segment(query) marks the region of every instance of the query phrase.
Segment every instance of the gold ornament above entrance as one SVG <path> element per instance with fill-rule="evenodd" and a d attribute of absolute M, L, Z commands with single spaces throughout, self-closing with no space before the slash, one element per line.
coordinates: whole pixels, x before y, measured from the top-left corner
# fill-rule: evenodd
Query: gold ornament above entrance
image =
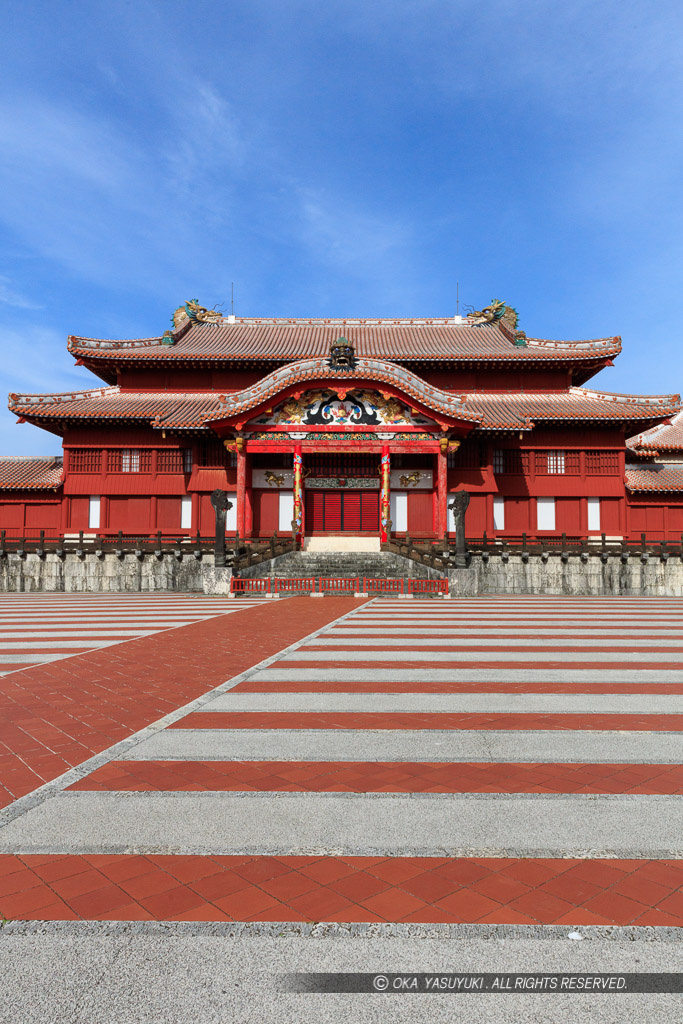
<path fill-rule="evenodd" d="M 252 421 L 253 425 L 294 425 L 327 426 L 345 425 L 358 426 L 382 426 L 386 425 L 407 426 L 436 426 L 435 422 L 414 412 L 397 398 L 383 395 L 375 390 L 358 390 L 334 392 L 327 389 L 306 391 L 298 398 L 288 398 L 271 412 Z"/>

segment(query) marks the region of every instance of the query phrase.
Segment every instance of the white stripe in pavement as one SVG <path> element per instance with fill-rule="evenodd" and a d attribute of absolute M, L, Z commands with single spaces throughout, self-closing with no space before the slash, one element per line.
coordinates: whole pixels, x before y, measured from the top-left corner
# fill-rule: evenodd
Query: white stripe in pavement
<path fill-rule="evenodd" d="M 67 653 L 59 653 L 51 654 L 38 652 L 22 654 L 5 654 L 0 650 L 0 664 L 40 664 L 54 661 L 66 658 L 72 656 Z"/>
<path fill-rule="evenodd" d="M 602 637 L 620 636 L 623 632 L 635 637 L 681 637 L 681 630 L 630 627 L 627 631 L 594 629 L 566 630 L 563 634 L 557 631 L 527 626 L 514 629 L 482 627 L 463 629 L 451 626 L 396 626 L 395 618 L 390 619 L 391 626 L 378 627 L 374 626 L 335 626 L 325 636 L 458 636 L 466 637 L 473 636 L 507 636 L 552 637 L 560 640 L 564 638 L 593 636 Z"/>
<path fill-rule="evenodd" d="M 88 640 L 92 637 L 101 638 L 117 637 L 122 638 L 139 637 L 153 634 L 154 630 L 133 630 L 111 629 L 106 627 L 96 628 L 98 627 L 87 628 L 71 627 L 58 630 L 60 632 L 42 629 L 38 631 L 33 629 L 24 631 L 6 632 L 0 632 L 0 650 L 7 640 L 26 639 L 30 644 L 33 637 L 43 639 L 50 638 L 54 636 L 56 639 L 82 637 Z"/>
<path fill-rule="evenodd" d="M 607 664 L 626 661 L 630 664 L 640 662 L 650 664 L 655 660 L 664 669 L 683 669 L 683 664 L 676 653 L 667 655 L 660 653 L 656 655 L 647 652 L 631 653 L 593 651 L 589 652 L 564 652 L 554 653 L 551 646 L 533 651 L 484 652 L 472 651 L 445 652 L 417 650 L 404 650 L 400 652 L 401 661 L 432 662 L 503 662 L 528 664 L 551 661 L 603 663 Z M 394 660 L 396 656 L 391 650 L 343 650 L 338 652 L 326 650 L 316 651 L 300 649 L 278 662 L 285 665 L 291 662 L 366 662 Z"/>
<path fill-rule="evenodd" d="M 204 704 L 197 713 L 233 712 L 244 713 L 278 712 L 327 713 L 406 713 L 429 714 L 437 713 L 530 714 L 636 714 L 640 715 L 663 714 L 683 714 L 683 695 L 657 694 L 572 694 L 459 693 L 455 694 L 411 693 L 266 693 L 229 691 Z"/>
<path fill-rule="evenodd" d="M 494 638 L 480 638 L 465 636 L 455 638 L 447 637 L 442 638 L 430 636 L 371 637 L 361 636 L 353 637 L 337 636 L 335 632 L 306 643 L 301 647 L 308 648 L 323 646 L 343 648 L 385 645 L 388 648 L 414 645 L 450 648 L 470 647 L 490 650 L 495 642 Z M 580 647 L 594 647 L 598 648 L 621 647 L 630 649 L 636 646 L 648 649 L 652 648 L 654 654 L 659 647 L 683 649 L 683 640 L 680 635 L 669 639 L 661 638 L 606 638 L 602 639 L 582 638 L 580 644 L 575 641 L 570 647 L 571 639 L 558 638 L 552 643 L 546 641 L 540 649 L 533 636 L 528 638 L 506 637 L 498 646 L 513 647 L 528 647 L 534 649 L 550 650 L 568 654 Z"/>
<path fill-rule="evenodd" d="M 393 614 L 389 616 L 357 614 L 352 621 L 373 624 L 381 624 L 399 621 L 412 622 L 419 624 L 478 624 L 510 626 L 523 624 L 562 627 L 585 624 L 589 616 L 574 617 L 562 616 L 555 619 L 534 616 L 533 623 L 529 622 L 529 617 L 498 616 L 406 615 Z M 636 623 L 629 617 L 591 616 L 590 621 L 603 623 L 604 628 L 635 625 L 641 627 L 657 623 L 674 624 L 683 623 L 683 616 L 658 615 L 649 617 L 639 617 Z"/>
<path fill-rule="evenodd" d="M 120 758 L 124 760 L 306 761 L 376 762 L 380 761 L 417 762 L 540 763 L 683 764 L 683 742 L 680 734 L 662 731 L 545 730 L 345 730 L 336 728 L 319 730 L 253 729 L 166 729 L 130 748 Z"/>
<path fill-rule="evenodd" d="M 673 671 L 646 669 L 638 670 L 592 669 L 533 669 L 521 664 L 518 670 L 465 668 L 461 669 L 430 669 L 427 676 L 425 669 L 347 668 L 340 667 L 280 669 L 270 668 L 258 671 L 249 678 L 251 682 L 267 683 L 278 682 L 317 682 L 323 690 L 327 682 L 401 682 L 420 683 L 431 682 L 562 682 L 592 683 L 625 682 L 656 683 L 680 683 L 683 677 L 680 671 Z"/>
<path fill-rule="evenodd" d="M 555 795 L 442 795 L 288 794 L 178 793 L 79 793 L 62 793 L 9 822 L 0 833 L 0 850 L 21 853 L 42 849 L 73 854 L 124 848 L 131 852 L 173 853 L 187 850 L 222 853 L 248 851 L 258 854 L 349 854 L 370 849 L 398 855 L 408 850 L 415 854 L 462 855 L 466 851 L 491 856 L 512 850 L 558 857 L 566 851 L 590 851 L 592 856 L 675 857 L 681 849 L 683 798 L 667 796 Z"/>
<path fill-rule="evenodd" d="M 4 656 L 2 652 L 10 650 L 31 651 L 52 648 L 98 648 L 116 645 L 120 640 L 99 640 L 91 639 L 83 640 L 73 639 L 63 640 L 33 640 L 25 642 L 3 642 L 0 646 L 0 661 Z"/>

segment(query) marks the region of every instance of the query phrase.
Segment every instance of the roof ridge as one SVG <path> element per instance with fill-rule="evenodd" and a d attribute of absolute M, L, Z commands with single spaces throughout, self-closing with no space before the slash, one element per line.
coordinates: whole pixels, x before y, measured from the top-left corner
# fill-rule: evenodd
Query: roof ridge
<path fill-rule="evenodd" d="M 120 388 L 116 385 L 59 393 L 31 393 L 23 394 L 10 392 L 8 405 L 10 409 L 17 404 L 53 404 L 60 401 L 84 399 L 96 397 L 102 397 L 106 394 L 120 393 Z"/>
<path fill-rule="evenodd" d="M 571 385 L 568 390 L 568 394 L 579 394 L 591 399 L 600 399 L 617 401 L 621 399 L 637 404 L 679 406 L 681 405 L 681 395 L 676 393 L 648 395 L 639 394 L 619 393 L 587 388 L 581 386 Z"/>
<path fill-rule="evenodd" d="M 39 456 L 41 455 L 21 456 L 10 456 L 0 455 L 0 461 L 11 461 L 15 462 L 26 461 L 50 461 L 54 463 L 63 461 L 63 455 Z"/>

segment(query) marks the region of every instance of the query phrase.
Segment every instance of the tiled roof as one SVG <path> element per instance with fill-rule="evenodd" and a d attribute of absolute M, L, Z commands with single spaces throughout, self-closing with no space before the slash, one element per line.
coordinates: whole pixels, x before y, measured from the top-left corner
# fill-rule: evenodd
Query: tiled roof
<path fill-rule="evenodd" d="M 60 455 L 46 457 L 0 457 L 0 489 L 23 490 L 55 490 L 62 484 L 62 473 L 63 459 Z"/>
<path fill-rule="evenodd" d="M 327 356 L 332 342 L 342 335 L 354 345 L 358 356 L 403 361 L 511 362 L 516 363 L 597 361 L 617 355 L 621 349 L 620 338 L 614 337 L 584 341 L 559 341 L 531 338 L 515 343 L 515 337 L 503 323 L 475 326 L 465 319 L 332 319 L 326 320 L 241 318 L 232 322 L 227 319 L 217 324 L 184 325 L 173 332 L 174 344 L 164 344 L 162 338 L 109 341 L 71 336 L 67 344 L 73 355 L 88 359 L 125 361 L 232 360 L 270 360 L 278 362 Z"/>
<path fill-rule="evenodd" d="M 9 407 L 12 412 L 31 419 L 120 420 L 165 421 L 164 425 L 176 427 L 192 428 L 201 427 L 205 417 L 219 408 L 218 395 L 214 393 L 170 392 L 122 392 L 118 386 L 78 392 L 47 395 L 10 395 Z"/>
<path fill-rule="evenodd" d="M 467 420 L 475 424 L 479 422 L 478 414 L 467 411 L 462 395 L 447 392 L 430 384 L 400 365 L 380 359 L 357 358 L 353 371 L 330 369 L 325 359 L 309 359 L 290 363 L 272 372 L 250 387 L 225 397 L 218 414 L 222 418 L 230 418 L 246 413 L 270 399 L 275 399 L 284 389 L 296 384 L 305 384 L 323 380 L 337 380 L 342 384 L 349 380 L 392 385 L 433 411 L 456 419 Z"/>
<path fill-rule="evenodd" d="M 636 455 L 643 454 L 653 454 L 659 451 L 683 451 L 683 413 L 679 413 L 672 419 L 671 423 L 656 426 L 628 440 L 627 445 Z"/>
<path fill-rule="evenodd" d="M 382 361 L 363 360 L 360 367 L 368 382 L 386 380 L 429 407 L 448 416 L 478 424 L 482 430 L 532 429 L 534 423 L 546 421 L 601 422 L 656 420 L 676 414 L 681 406 L 678 395 L 645 396 L 612 394 L 581 388 L 555 393 L 526 393 L 520 392 L 449 394 L 429 385 L 404 368 L 392 365 L 390 376 Z M 210 430 L 204 424 L 223 417 L 227 418 L 249 410 L 296 381 L 313 383 L 318 377 L 335 377 L 326 367 L 324 373 L 309 365 L 317 361 L 305 361 L 278 369 L 254 386 L 226 397 L 213 393 L 189 392 L 121 392 L 117 386 L 88 391 L 51 395 L 10 395 L 9 409 L 15 413 L 33 420 L 143 420 L 159 428 Z M 347 375 L 337 374 L 341 380 Z"/>
<path fill-rule="evenodd" d="M 614 394 L 571 386 L 566 392 L 546 393 L 469 393 L 466 397 L 465 408 L 482 418 L 482 429 L 528 429 L 531 424 L 545 420 L 585 422 L 634 420 L 641 421 L 665 418 L 680 409 L 680 395 L 643 396 Z"/>
<path fill-rule="evenodd" d="M 634 492 L 660 492 L 683 491 L 683 463 L 652 463 L 645 465 L 626 465 L 626 481 L 628 490 Z"/>

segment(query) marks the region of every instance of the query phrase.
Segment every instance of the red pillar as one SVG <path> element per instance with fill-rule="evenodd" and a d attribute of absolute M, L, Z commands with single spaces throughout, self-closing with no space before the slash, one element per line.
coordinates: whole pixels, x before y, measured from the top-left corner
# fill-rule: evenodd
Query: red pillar
<path fill-rule="evenodd" d="M 436 454 L 437 464 L 437 535 L 438 539 L 444 539 L 447 533 L 448 523 L 447 517 L 448 513 L 447 505 L 448 493 L 447 464 L 447 454 L 440 451 Z"/>
<path fill-rule="evenodd" d="M 245 537 L 245 515 L 246 493 L 246 456 L 243 450 L 237 450 L 236 499 L 237 506 L 236 513 L 236 527 L 237 531 L 241 537 Z"/>
<path fill-rule="evenodd" d="M 245 481 L 245 492 L 244 537 L 251 537 L 253 533 L 253 502 L 252 479 L 252 474 L 251 463 L 246 466 Z"/>
<path fill-rule="evenodd" d="M 385 543 L 389 541 L 391 532 L 390 507 L 390 450 L 388 445 L 383 445 L 381 455 L 380 492 L 380 542 Z"/>
<path fill-rule="evenodd" d="M 293 457 L 293 510 L 292 529 L 294 538 L 297 543 L 303 543 L 303 481 L 302 448 L 300 444 L 295 446 Z"/>

